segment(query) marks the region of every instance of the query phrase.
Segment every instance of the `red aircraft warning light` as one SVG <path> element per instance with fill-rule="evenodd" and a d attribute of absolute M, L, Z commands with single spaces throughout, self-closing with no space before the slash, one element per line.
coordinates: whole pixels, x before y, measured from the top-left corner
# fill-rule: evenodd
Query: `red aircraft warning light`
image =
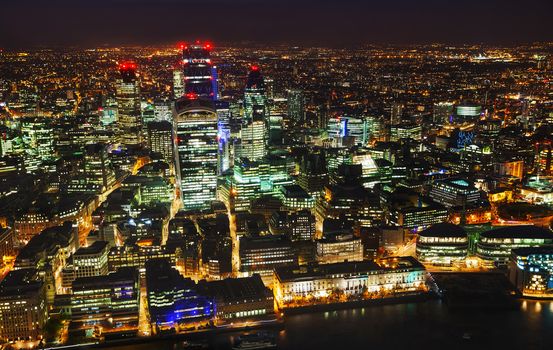
<path fill-rule="evenodd" d="M 259 70 L 259 66 L 256 65 L 252 65 L 251 68 L 252 71 L 258 71 Z"/>
<path fill-rule="evenodd" d="M 186 94 L 186 98 L 191 99 L 189 100 L 195 99 L 199 98 L 198 97 L 196 93 L 191 92 Z"/>
<path fill-rule="evenodd" d="M 136 63 L 131 61 L 125 61 L 119 64 L 119 69 L 122 70 L 135 70 L 137 67 Z"/>

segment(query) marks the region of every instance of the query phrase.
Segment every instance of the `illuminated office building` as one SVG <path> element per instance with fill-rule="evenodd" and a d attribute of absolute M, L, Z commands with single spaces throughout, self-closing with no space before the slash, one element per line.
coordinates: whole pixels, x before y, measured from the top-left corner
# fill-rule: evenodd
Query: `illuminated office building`
<path fill-rule="evenodd" d="M 139 274 L 135 268 L 123 268 L 103 276 L 84 277 L 78 278 L 72 283 L 71 302 L 71 320 L 73 324 L 73 329 L 81 329 L 88 336 L 92 336 L 95 326 L 102 324 L 105 332 L 121 328 L 130 329 L 137 329 L 139 317 Z"/>
<path fill-rule="evenodd" d="M 218 134 L 217 136 L 218 140 L 219 154 L 218 175 L 229 169 L 232 165 L 233 160 L 232 153 L 232 149 L 231 128 L 230 123 L 231 117 L 230 106 L 229 102 L 223 101 L 214 101 L 218 120 Z"/>
<path fill-rule="evenodd" d="M 215 91 L 216 80 L 213 76 L 213 65 L 211 59 L 211 55 L 212 45 L 209 43 L 201 43 L 197 40 L 195 43 L 182 46 L 183 54 L 183 69 L 184 91 L 184 96 L 190 96 L 192 95 L 198 98 L 214 100 L 215 96 Z"/>
<path fill-rule="evenodd" d="M 172 130 L 172 126 L 170 122 L 166 121 L 161 121 L 157 122 L 152 122 L 148 123 L 147 128 L 147 133 L 148 145 L 150 149 L 154 152 L 161 154 L 163 158 L 167 163 L 172 164 L 174 157 L 173 153 L 174 149 L 173 140 Z"/>
<path fill-rule="evenodd" d="M 34 340 L 41 339 L 43 335 L 42 329 L 47 320 L 48 314 L 45 298 L 45 291 L 46 287 L 36 269 L 22 269 L 9 272 L 0 283 L 0 338 L 4 341 L 8 341 L 20 339 L 29 339 Z"/>
<path fill-rule="evenodd" d="M 368 132 L 368 125 L 367 120 L 361 118 L 349 117 L 337 117 L 329 119 L 327 126 L 328 137 L 336 140 L 338 146 L 341 146 L 346 143 L 346 139 L 352 140 L 353 144 L 363 146 L 367 143 L 369 135 Z"/>
<path fill-rule="evenodd" d="M 233 175 L 226 179 L 226 183 L 221 186 L 221 199 L 237 211 L 245 211 L 249 209 L 252 200 L 262 195 L 269 195 L 278 196 L 280 186 L 294 183 L 289 175 L 288 168 L 288 161 L 287 157 L 272 156 L 259 161 L 250 161 L 246 158 L 238 159 L 235 163 Z"/>
<path fill-rule="evenodd" d="M 507 265 L 513 249 L 544 246 L 553 246 L 553 232 L 550 230 L 531 225 L 523 225 L 521 226 L 509 226 L 491 230 L 481 233 L 480 237 L 477 243 L 476 250 L 477 256 L 482 260 L 484 265 L 504 267 Z"/>
<path fill-rule="evenodd" d="M 177 324 L 199 322 L 212 319 L 215 315 L 215 305 L 212 299 L 199 293 L 195 282 L 188 278 L 182 277 L 178 271 L 172 267 L 168 260 L 162 259 L 149 260 L 146 264 L 146 282 L 148 305 L 150 317 L 150 321 L 154 329 L 174 328 Z"/>
<path fill-rule="evenodd" d="M 39 160 L 45 160 L 51 158 L 55 155 L 52 122 L 51 118 L 45 117 L 35 117 L 33 118 L 23 118 L 21 121 L 21 127 L 22 139 L 27 154 Z"/>
<path fill-rule="evenodd" d="M 546 247 L 534 247 L 513 249 L 509 262 L 509 277 L 512 284 L 521 292 L 523 296 L 537 298 L 549 298 L 553 297 L 553 247 L 550 246 Z"/>
<path fill-rule="evenodd" d="M 401 124 L 391 125 L 390 134 L 390 141 L 398 141 L 402 139 L 408 139 L 421 140 L 422 136 L 422 129 L 420 124 L 411 124 L 403 123 Z"/>
<path fill-rule="evenodd" d="M 253 162 L 262 158 L 266 155 L 266 151 L 268 134 L 268 112 L 267 101 L 263 77 L 260 72 L 259 67 L 252 66 L 247 79 L 244 97 L 244 104 L 245 116 L 240 135 L 241 142 L 239 153 L 239 157 L 243 158 L 247 158 Z"/>
<path fill-rule="evenodd" d="M 72 260 L 76 278 L 98 276 L 106 275 L 108 272 L 108 260 L 109 246 L 107 242 L 103 241 L 97 241 L 87 247 L 80 247 L 73 255 Z"/>
<path fill-rule="evenodd" d="M 108 190 L 113 186 L 116 180 L 115 176 L 115 172 L 108 154 L 108 148 L 105 144 L 98 143 L 85 146 L 84 167 L 82 173 L 86 180 L 86 186 L 97 186 L 101 192 Z"/>
<path fill-rule="evenodd" d="M 143 126 L 141 113 L 140 80 L 136 73 L 137 64 L 131 62 L 124 62 L 119 65 L 120 75 L 117 80 L 116 89 L 116 95 L 118 110 L 118 126 L 122 144 L 127 145 L 137 145 L 142 143 L 142 126 Z"/>
<path fill-rule="evenodd" d="M 363 261 L 363 247 L 361 239 L 359 237 L 355 237 L 350 232 L 345 234 L 339 234 L 325 235 L 325 237 L 316 241 L 316 259 L 319 264 L 329 264 L 345 262 L 359 261 Z"/>
<path fill-rule="evenodd" d="M 433 105 L 433 122 L 442 125 L 448 122 L 449 122 L 452 117 L 453 113 L 453 103 L 451 102 L 438 102 Z"/>
<path fill-rule="evenodd" d="M 294 213 L 289 213 L 288 218 L 290 225 L 290 239 L 293 241 L 309 241 L 314 239 L 316 232 L 315 225 L 316 221 L 314 215 L 308 210 L 301 210 Z"/>
<path fill-rule="evenodd" d="M 275 267 L 292 264 L 297 264 L 297 258 L 292 245 L 291 241 L 282 236 L 269 236 L 249 237 L 245 236 L 240 239 L 239 245 L 240 271 L 243 276 L 251 276 L 256 273 L 260 275 L 267 286 L 272 282 L 272 274 Z"/>
<path fill-rule="evenodd" d="M 173 70 L 173 95 L 176 100 L 184 95 L 184 73 L 181 67 L 177 67 L 177 68 Z"/>
<path fill-rule="evenodd" d="M 309 153 L 302 158 L 300 162 L 299 173 L 297 179 L 297 184 L 301 187 L 314 198 L 317 198 L 323 190 L 324 186 L 328 184 L 328 173 L 326 167 L 326 161 L 324 155 L 321 153 Z"/>
<path fill-rule="evenodd" d="M 260 316 L 270 315 L 274 313 L 274 306 L 273 293 L 264 285 L 262 280 L 258 274 L 255 274 L 250 277 L 238 278 L 227 278 L 222 280 L 212 281 L 207 281 L 203 280 L 199 282 L 199 287 L 207 291 L 207 294 L 214 299 L 216 306 L 216 315 L 218 319 L 223 320 L 254 318 Z"/>
<path fill-rule="evenodd" d="M 305 117 L 305 97 L 302 91 L 298 89 L 289 89 L 287 98 L 288 106 L 288 117 L 296 123 L 300 123 L 304 121 Z"/>
<path fill-rule="evenodd" d="M 362 186 L 359 182 L 359 177 L 347 175 L 343 180 L 336 184 L 325 186 L 323 194 L 317 200 L 315 206 L 316 219 L 320 222 L 328 218 L 334 219 L 347 218 L 358 222 L 360 226 L 370 226 L 374 223 L 382 220 L 384 212 L 380 204 L 380 200 L 377 195 Z M 349 171 L 347 169 L 357 169 L 352 171 L 356 171 L 359 175 L 361 171 L 359 164 L 355 166 L 341 167 L 342 171 Z"/>
<path fill-rule="evenodd" d="M 455 118 L 457 122 L 473 121 L 477 119 L 481 116 L 482 111 L 482 107 L 478 105 L 468 104 L 460 104 L 455 107 Z"/>
<path fill-rule="evenodd" d="M 275 268 L 274 274 L 273 291 L 276 304 L 280 308 L 294 307 L 298 301 L 309 297 L 309 304 L 325 303 L 323 301 L 337 291 L 343 292 L 346 296 L 360 294 L 364 292 L 371 293 L 376 293 L 384 291 L 393 292 L 398 294 L 425 291 L 427 274 L 424 266 L 413 257 L 393 257 L 373 261 L 349 262 L 311 266 L 284 266 Z"/>
<path fill-rule="evenodd" d="M 311 209 L 314 205 L 314 201 L 313 197 L 308 194 L 303 188 L 298 185 L 292 184 L 294 185 L 286 185 L 280 186 L 280 191 L 278 195 L 282 202 L 284 207 L 288 210 L 292 210 Z"/>
<path fill-rule="evenodd" d="M 433 182 L 430 193 L 430 197 L 436 202 L 442 204 L 448 208 L 457 206 L 461 206 L 475 204 L 480 201 L 480 191 L 475 187 L 473 183 L 465 179 L 448 178 L 450 179 L 437 180 Z"/>
<path fill-rule="evenodd" d="M 431 226 L 418 234 L 416 245 L 416 249 L 417 259 L 423 263 L 439 265 L 450 265 L 456 262 L 463 262 L 467 256 L 469 243 L 467 234 L 461 226 L 448 223 L 440 223 Z"/>
<path fill-rule="evenodd" d="M 199 98 L 194 95 L 189 95 L 175 101 L 174 120 L 174 127 L 176 138 L 176 150 L 175 150 L 177 173 L 183 207 L 186 210 L 209 208 L 211 204 L 216 198 L 217 178 L 219 159 L 219 146 L 217 141 L 218 127 L 218 118 L 212 101 L 204 98 Z M 200 89 L 203 85 L 195 83 L 194 87 Z"/>

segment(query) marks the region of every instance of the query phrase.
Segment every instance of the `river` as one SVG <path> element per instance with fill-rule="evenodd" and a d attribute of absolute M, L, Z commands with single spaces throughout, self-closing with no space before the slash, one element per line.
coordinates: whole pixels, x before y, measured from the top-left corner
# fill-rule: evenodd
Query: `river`
<path fill-rule="evenodd" d="M 319 350 L 342 349 L 440 349 L 446 350 L 465 349 L 553 349 L 553 301 L 521 301 L 518 310 L 450 310 L 439 299 L 426 302 L 367 307 L 357 309 L 301 314 L 286 317 L 284 329 L 278 333 L 278 349 L 315 349 Z M 181 342 L 158 342 L 128 346 L 113 347 L 112 350 L 144 350 L 148 349 L 165 350 L 177 350 L 183 348 Z M 207 339 L 211 349 L 230 349 L 232 340 L 235 334 L 222 334 Z"/>

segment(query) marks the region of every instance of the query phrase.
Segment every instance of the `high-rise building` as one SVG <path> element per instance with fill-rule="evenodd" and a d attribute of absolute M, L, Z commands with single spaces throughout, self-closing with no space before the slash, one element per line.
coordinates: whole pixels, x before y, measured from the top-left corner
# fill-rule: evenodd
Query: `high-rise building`
<path fill-rule="evenodd" d="M 302 91 L 298 89 L 289 89 L 288 92 L 288 115 L 290 119 L 297 123 L 301 123 L 305 118 L 305 99 L 304 95 Z"/>
<path fill-rule="evenodd" d="M 84 165 L 83 174 L 86 179 L 86 185 L 96 185 L 102 188 L 102 191 L 109 189 L 115 182 L 115 173 L 108 155 L 107 146 L 100 143 L 88 145 L 85 149 Z"/>
<path fill-rule="evenodd" d="M 209 208 L 212 201 L 216 199 L 217 177 L 219 158 L 219 148 L 217 140 L 218 126 L 218 117 L 212 101 L 205 98 L 200 98 L 195 95 L 187 95 L 175 101 L 174 118 L 174 127 L 176 138 L 176 147 L 175 154 L 178 180 L 183 206 L 185 210 Z M 192 85 L 200 88 L 202 85 Z"/>
<path fill-rule="evenodd" d="M 264 81 L 258 66 L 252 66 L 248 76 L 244 96 L 244 101 L 245 117 L 241 132 L 241 144 L 239 156 L 243 158 L 247 158 L 252 161 L 261 159 L 266 153 L 266 147 L 268 135 L 267 102 Z"/>
<path fill-rule="evenodd" d="M 140 88 L 140 81 L 136 73 L 137 65 L 133 62 L 124 62 L 119 65 L 120 76 L 117 80 L 116 93 L 118 112 L 118 125 L 121 138 L 121 143 L 125 145 L 136 145 L 142 143 L 142 124 L 141 111 Z"/>
<path fill-rule="evenodd" d="M 177 68 L 173 70 L 173 94 L 175 99 L 181 98 L 184 93 L 184 76 L 183 78 L 184 73 L 181 67 L 177 67 Z"/>
<path fill-rule="evenodd" d="M 164 160 L 171 164 L 174 158 L 173 151 L 174 150 L 173 143 L 172 126 L 170 122 L 166 121 L 160 121 L 158 122 L 150 122 L 147 127 L 148 143 L 149 148 L 154 152 L 159 153 L 163 156 Z"/>
<path fill-rule="evenodd" d="M 218 131 L 219 159 L 218 172 L 219 174 L 227 170 L 231 167 L 231 136 L 230 121 L 231 117 L 230 106 L 229 102 L 223 101 L 214 101 L 217 115 L 218 119 Z"/>
<path fill-rule="evenodd" d="M 188 96 L 193 96 L 200 98 L 214 99 L 215 95 L 214 91 L 216 87 L 213 75 L 213 67 L 210 55 L 212 47 L 210 43 L 201 43 L 197 40 L 194 44 L 182 45 L 183 52 L 184 82 L 184 94 Z"/>

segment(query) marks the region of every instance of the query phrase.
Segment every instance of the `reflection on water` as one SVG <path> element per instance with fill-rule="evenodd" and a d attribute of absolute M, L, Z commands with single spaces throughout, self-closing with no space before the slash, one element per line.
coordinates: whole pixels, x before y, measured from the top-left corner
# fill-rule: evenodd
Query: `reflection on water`
<path fill-rule="evenodd" d="M 451 311 L 439 301 L 370 307 L 358 309 L 305 314 L 286 317 L 285 329 L 278 333 L 278 349 L 316 349 L 320 350 L 335 349 L 473 349 L 553 349 L 553 302 L 525 300 L 521 302 L 519 310 L 507 310 L 503 311 L 475 309 L 460 311 Z M 230 349 L 233 338 L 238 334 L 225 334 L 208 339 L 211 349 Z M 140 350 L 151 349 L 167 350 L 172 349 L 178 350 L 183 347 L 173 343 L 135 345 L 126 349 Z M 117 349 L 126 350 L 122 347 Z"/>

